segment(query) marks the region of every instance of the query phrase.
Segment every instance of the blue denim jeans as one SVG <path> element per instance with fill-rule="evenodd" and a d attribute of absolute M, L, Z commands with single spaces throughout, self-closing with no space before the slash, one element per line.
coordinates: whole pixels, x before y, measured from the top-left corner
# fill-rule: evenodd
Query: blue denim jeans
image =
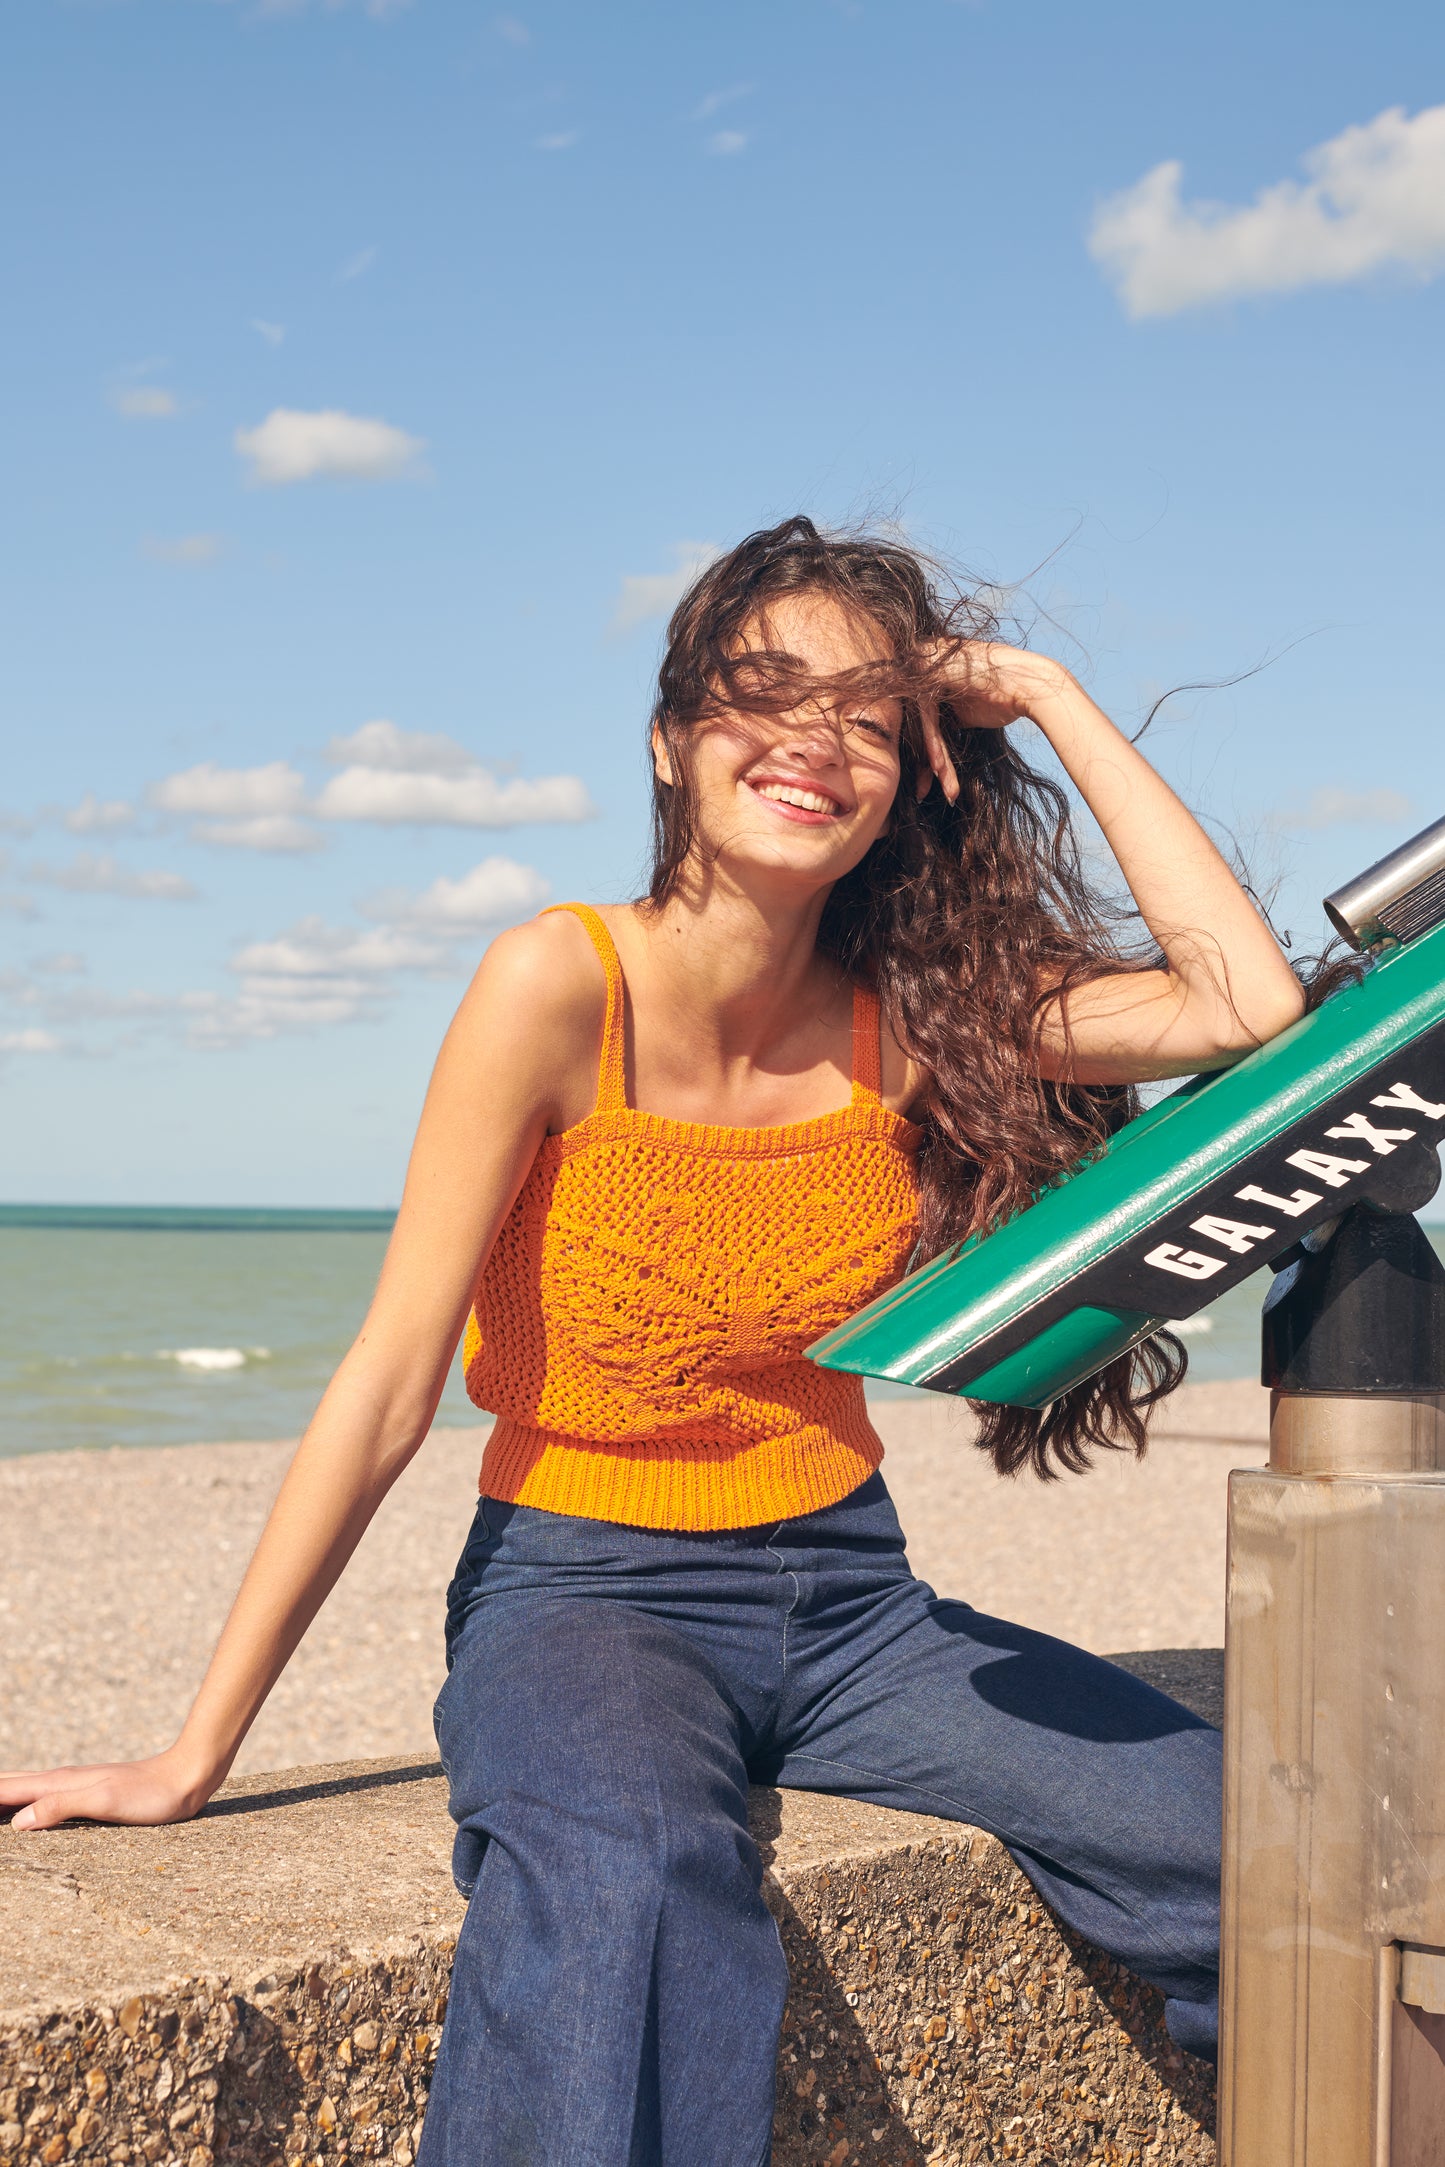
<path fill-rule="evenodd" d="M 482 1500 L 448 1597 L 448 1676 L 436 1705 L 436 1727 L 456 1824 L 454 1876 L 469 1897 L 418 2167 L 759 2167 L 769 2159 L 775 2056 L 788 1979 L 746 1819 L 749 1780 L 832 1793 L 972 1823 L 997 1834 L 1057 1915 L 1162 1990 L 1174 2039 L 1197 2054 L 1214 2052 L 1222 1747 L 1218 1732 L 1130 1674 L 1057 1640 L 941 1598 L 911 1574 L 888 1490 L 877 1474 L 836 1506 L 775 1526 L 706 1534 L 656 1532 Z"/>

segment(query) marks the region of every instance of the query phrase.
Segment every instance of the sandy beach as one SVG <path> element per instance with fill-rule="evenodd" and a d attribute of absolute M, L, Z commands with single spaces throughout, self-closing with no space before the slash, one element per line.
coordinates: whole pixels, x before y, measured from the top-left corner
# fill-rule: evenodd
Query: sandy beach
<path fill-rule="evenodd" d="M 182 1719 L 293 1447 L 285 1442 L 36 1454 L 0 1463 L 0 1767 L 140 1755 L 166 1744 Z M 873 1409 L 915 1571 L 942 1592 L 1104 1652 L 1221 1644 L 1227 1472 L 1266 1458 L 1267 1393 L 1249 1381 L 1185 1386 L 1159 1417 L 1145 1461 L 1109 1455 L 1084 1479 L 1000 1481 L 971 1443 L 969 1414 L 958 1402 L 879 1402 Z M 442 1675 L 442 1598 L 474 1509 L 479 1433 L 436 1430 L 390 1496 L 245 1743 L 238 1772 L 433 1749 L 429 1710 Z"/>

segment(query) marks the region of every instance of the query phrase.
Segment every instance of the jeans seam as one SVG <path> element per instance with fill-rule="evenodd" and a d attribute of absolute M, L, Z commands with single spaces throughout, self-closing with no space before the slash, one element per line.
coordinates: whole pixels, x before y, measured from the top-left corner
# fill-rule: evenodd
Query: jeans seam
<path fill-rule="evenodd" d="M 777 1524 L 769 1538 L 766 1546 L 770 1555 L 774 1557 L 779 1576 L 786 1574 L 793 1584 L 793 1595 L 784 1612 L 782 1628 L 781 1669 L 781 1687 L 786 1688 L 787 1680 L 789 1625 L 801 1596 L 801 1585 L 797 1573 L 786 1565 L 775 1545 L 785 1526 L 789 1524 L 786 1520 Z"/>
<path fill-rule="evenodd" d="M 787 1763 L 807 1762 L 863 1778 L 871 1782 L 905 1787 L 916 1794 L 950 1806 L 953 1810 L 951 1817 L 955 1816 L 998 1837 L 1000 1841 L 1006 1840 L 990 1824 L 967 1813 L 960 1813 L 958 1802 L 946 1794 L 937 1792 L 924 1784 L 910 1783 L 904 1786 L 898 1776 L 893 1773 L 867 1768 L 814 1753 L 794 1751 L 787 1755 Z"/>

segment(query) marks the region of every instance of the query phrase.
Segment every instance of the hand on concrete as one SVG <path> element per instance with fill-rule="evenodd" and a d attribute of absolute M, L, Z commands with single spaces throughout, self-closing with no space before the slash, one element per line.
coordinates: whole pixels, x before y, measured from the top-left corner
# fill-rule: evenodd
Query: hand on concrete
<path fill-rule="evenodd" d="M 135 1825 L 154 1825 L 188 1819 L 198 1812 L 220 1780 L 198 1781 L 194 1769 L 183 1766 L 173 1752 L 167 1752 L 140 1761 L 0 1774 L 0 1813 L 15 1808 L 10 1826 L 19 1831 L 52 1829 L 70 1818 Z"/>

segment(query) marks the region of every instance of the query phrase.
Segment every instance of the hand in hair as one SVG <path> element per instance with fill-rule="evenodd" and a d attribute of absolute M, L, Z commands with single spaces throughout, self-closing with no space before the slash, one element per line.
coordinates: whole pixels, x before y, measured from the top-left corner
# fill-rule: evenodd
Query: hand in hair
<path fill-rule="evenodd" d="M 920 722 L 930 769 L 919 774 L 916 787 L 919 800 L 927 795 L 936 776 L 949 803 L 957 801 L 960 786 L 938 713 L 945 705 L 962 726 L 996 731 L 1019 719 L 1035 719 L 1035 707 L 1059 691 L 1068 673 L 1056 660 L 994 641 L 938 640 L 923 650 L 932 669 L 935 690 L 931 699 L 920 704 Z"/>

